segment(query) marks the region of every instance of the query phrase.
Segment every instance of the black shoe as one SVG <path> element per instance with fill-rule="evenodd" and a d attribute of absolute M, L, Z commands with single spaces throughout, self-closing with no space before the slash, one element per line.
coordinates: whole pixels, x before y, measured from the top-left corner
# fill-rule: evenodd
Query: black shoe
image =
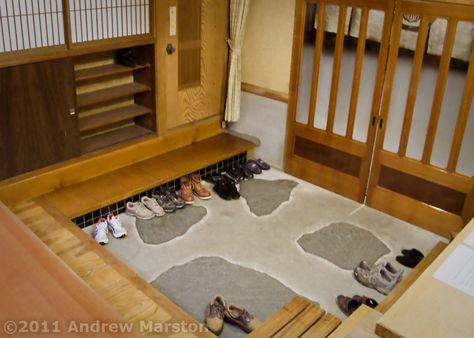
<path fill-rule="evenodd" d="M 240 194 L 235 186 L 236 185 L 229 181 L 225 184 L 227 184 L 227 188 L 229 192 L 232 199 L 236 200 L 240 198 Z"/>
<path fill-rule="evenodd" d="M 145 66 L 147 62 L 142 52 L 139 50 L 135 48 L 131 48 L 133 49 L 130 49 L 130 53 L 133 60 L 136 65 Z"/>
<path fill-rule="evenodd" d="M 119 51 L 116 59 L 117 63 L 121 64 L 128 67 L 137 67 L 135 66 L 140 65 L 142 66 L 146 64 L 146 61 L 141 52 L 134 48 L 130 48 L 132 49 L 127 49 Z"/>
<path fill-rule="evenodd" d="M 226 182 L 222 180 L 222 181 L 214 185 L 213 189 L 217 194 L 219 197 L 227 201 L 232 200 L 232 196 L 230 191 L 229 190 Z"/>
<path fill-rule="evenodd" d="M 236 181 L 241 181 L 245 179 L 245 175 L 241 167 L 239 166 L 233 166 L 229 171 L 234 178 L 238 180 Z"/>
<path fill-rule="evenodd" d="M 245 179 L 252 179 L 254 178 L 254 174 L 247 168 L 243 165 L 240 166 L 240 167 L 245 177 Z"/>
<path fill-rule="evenodd" d="M 404 249 L 400 252 L 402 252 L 402 255 L 410 257 L 419 257 L 424 258 L 423 252 L 422 254 L 418 249 L 413 248 L 410 250 Z"/>
<path fill-rule="evenodd" d="M 420 257 L 408 256 L 402 255 L 404 256 L 398 256 L 396 257 L 396 261 L 402 265 L 411 268 L 413 268 L 424 258 Z"/>

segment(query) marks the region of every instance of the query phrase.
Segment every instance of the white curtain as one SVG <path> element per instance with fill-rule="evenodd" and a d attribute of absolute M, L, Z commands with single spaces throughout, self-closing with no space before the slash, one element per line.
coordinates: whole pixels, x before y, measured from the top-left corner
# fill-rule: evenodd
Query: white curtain
<path fill-rule="evenodd" d="M 240 116 L 241 79 L 241 51 L 245 30 L 246 21 L 250 0 L 230 0 L 230 38 L 227 40 L 230 48 L 230 61 L 226 108 L 225 113 L 225 121 L 230 122 L 235 122 L 239 120 Z"/>

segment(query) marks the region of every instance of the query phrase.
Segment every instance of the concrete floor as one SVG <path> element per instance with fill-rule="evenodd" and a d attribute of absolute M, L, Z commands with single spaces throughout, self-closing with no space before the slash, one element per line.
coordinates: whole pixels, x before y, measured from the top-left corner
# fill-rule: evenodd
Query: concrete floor
<path fill-rule="evenodd" d="M 176 265 L 181 265 L 201 257 L 220 257 L 232 263 L 267 274 L 295 292 L 320 304 L 325 309 L 345 319 L 334 302 L 338 294 L 352 295 L 357 294 L 370 296 L 379 301 L 384 297 L 377 292 L 362 286 L 353 279 L 351 271 L 342 269 L 324 259 L 305 252 L 296 242 L 302 235 L 311 233 L 326 226 L 332 222 L 347 222 L 370 231 L 392 251 L 383 257 L 393 262 L 395 257 L 402 249 L 415 247 L 426 253 L 442 238 L 405 222 L 288 175 L 274 169 L 257 177 L 270 180 L 289 179 L 298 182 L 291 194 L 289 202 L 285 202 L 270 215 L 259 217 L 251 213 L 245 200 L 225 201 L 215 196 L 209 201 L 197 201 L 195 205 L 201 205 L 207 207 L 207 215 L 198 223 L 192 226 L 185 234 L 165 243 L 158 245 L 145 244 L 139 236 L 135 224 L 135 219 L 126 215 L 119 216 L 129 233 L 127 238 L 119 240 L 112 239 L 106 248 L 114 254 L 146 280 L 152 282 L 159 276 Z"/>

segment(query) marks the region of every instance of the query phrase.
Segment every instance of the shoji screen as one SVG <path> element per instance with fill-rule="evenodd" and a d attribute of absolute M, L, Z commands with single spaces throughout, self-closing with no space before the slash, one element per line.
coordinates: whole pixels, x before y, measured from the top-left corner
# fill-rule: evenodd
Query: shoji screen
<path fill-rule="evenodd" d="M 69 11 L 70 15 L 72 43 L 77 43 L 114 38 L 139 35 L 150 34 L 150 0 L 69 0 Z"/>
<path fill-rule="evenodd" d="M 65 43 L 63 19 L 63 8 L 61 0 L 2 0 L 0 3 L 0 53 L 19 51 L 27 49 L 56 46 L 61 45 Z"/>

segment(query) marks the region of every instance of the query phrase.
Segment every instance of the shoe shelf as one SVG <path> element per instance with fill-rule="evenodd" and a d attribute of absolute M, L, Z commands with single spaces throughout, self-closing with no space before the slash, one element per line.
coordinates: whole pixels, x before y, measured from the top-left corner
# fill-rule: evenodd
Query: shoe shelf
<path fill-rule="evenodd" d="M 150 68 L 150 64 L 142 65 L 138 65 L 133 67 L 129 67 L 118 64 L 109 64 L 96 67 L 79 70 L 75 71 L 75 78 L 77 82 L 80 81 L 90 80 L 113 75 L 125 73 L 130 73 L 136 70 L 146 68 Z"/>
<path fill-rule="evenodd" d="M 140 93 L 146 92 L 151 90 L 151 88 L 144 84 L 133 82 L 133 83 L 117 86 L 96 91 L 88 93 L 77 95 L 77 100 L 76 104 L 77 108 L 82 108 L 88 106 L 94 105 L 121 98 L 125 96 L 129 96 Z"/>
<path fill-rule="evenodd" d="M 109 147 L 121 144 L 140 138 L 147 136 L 153 135 L 155 133 L 150 130 L 135 124 L 135 125 L 126 126 L 118 129 L 95 135 L 85 138 L 81 142 L 81 149 L 82 153 L 87 153 L 103 149 Z"/>
<path fill-rule="evenodd" d="M 152 110 L 150 108 L 136 104 L 131 104 L 131 105 L 124 107 L 110 110 L 90 116 L 85 117 L 80 119 L 79 124 L 79 128 L 81 132 L 92 130 L 101 127 L 115 123 L 123 121 L 136 117 L 141 116 L 152 113 Z"/>
<path fill-rule="evenodd" d="M 135 139 L 155 134 L 156 128 L 154 78 L 154 45 L 135 47 L 140 58 L 139 65 L 132 66 L 120 64 L 116 61 L 122 58 L 120 49 L 78 57 L 74 60 L 76 92 L 76 108 L 80 135 L 81 153 L 84 154 L 131 141 Z"/>

